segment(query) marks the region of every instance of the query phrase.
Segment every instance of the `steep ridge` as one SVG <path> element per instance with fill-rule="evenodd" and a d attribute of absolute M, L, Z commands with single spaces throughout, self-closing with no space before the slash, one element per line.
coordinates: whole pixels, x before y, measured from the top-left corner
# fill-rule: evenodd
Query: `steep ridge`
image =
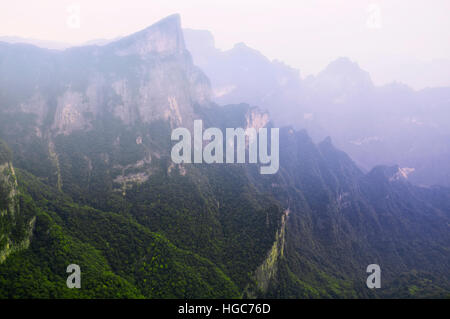
<path fill-rule="evenodd" d="M 12 157 L 11 152 L 6 144 L 0 139 L 0 263 L 4 262 L 11 253 L 25 249 L 29 246 L 35 219 L 21 211 L 17 179 L 14 168 L 12 164 Z"/>
<path fill-rule="evenodd" d="M 450 238 L 448 230 L 449 220 L 449 188 L 426 188 L 414 186 L 405 178 L 406 171 L 398 167 L 378 167 L 369 173 L 363 173 L 347 155 L 334 147 L 330 138 L 316 145 L 305 131 L 298 131 L 286 126 L 280 130 L 280 172 L 272 176 L 262 176 L 250 167 L 247 168 L 251 183 L 264 194 L 275 197 L 290 213 L 287 222 L 283 222 L 274 243 L 265 260 L 257 269 L 250 289 L 246 290 L 247 296 L 302 298 L 321 297 L 412 297 L 425 296 L 444 297 L 448 295 L 449 279 L 448 265 L 449 257 L 448 245 Z M 384 288 L 373 292 L 365 286 L 366 266 L 373 263 L 381 264 L 383 271 Z M 218 118 L 225 118 L 224 114 L 241 113 L 241 119 L 250 107 L 241 105 L 217 108 L 213 111 Z"/>
<path fill-rule="evenodd" d="M 444 297 L 448 295 L 449 275 L 448 269 L 449 257 L 448 245 L 450 238 L 448 230 L 449 214 L 448 206 L 441 205 L 448 200 L 449 189 L 439 188 L 435 189 L 423 188 L 411 185 L 398 167 L 379 167 L 367 174 L 362 173 L 346 154 L 334 148 L 329 138 L 316 146 L 304 132 L 296 132 L 291 129 L 284 129 L 280 135 L 281 142 L 280 157 L 282 170 L 277 182 L 270 183 L 289 193 L 275 196 L 290 206 L 291 213 L 287 227 L 285 258 L 278 274 L 268 295 L 272 297 L 352 297 L 359 296 L 408 297 L 427 296 Z M 374 292 L 365 287 L 365 267 L 373 262 L 381 265 L 383 272 L 383 288 Z"/>
<path fill-rule="evenodd" d="M 315 142 L 321 141 L 327 136 L 332 136 L 335 144 L 350 155 L 359 166 L 368 171 L 378 165 L 397 165 L 414 169 L 408 177 L 412 182 L 421 185 L 435 185 L 450 186 L 450 167 L 448 159 L 450 155 L 450 112 L 450 87 L 434 87 L 416 91 L 401 83 L 392 83 L 382 86 L 377 86 L 373 84 L 369 74 L 355 62 L 343 56 L 334 60 L 315 76 L 300 78 L 300 72 L 275 60 L 271 61 L 260 52 L 241 43 L 229 50 L 223 51 L 215 48 L 213 35 L 206 30 L 184 30 L 187 48 L 191 51 L 195 63 L 202 68 L 211 81 L 213 92 L 213 99 L 220 104 L 236 104 L 244 101 L 252 105 L 256 105 L 270 112 L 276 126 L 290 125 L 299 129 L 306 129 Z"/>
<path fill-rule="evenodd" d="M 144 30 L 104 46 L 75 47 L 62 51 L 51 51 L 27 45 L 0 43 L 0 66 L 2 71 L 0 81 L 2 101 L 2 109 L 9 114 L 19 111 L 33 116 L 39 129 L 44 133 L 48 130 L 52 136 L 59 134 L 68 134 L 76 130 L 90 129 L 95 121 L 110 114 L 127 124 L 134 124 L 138 122 L 148 123 L 160 119 L 170 119 L 174 124 L 190 123 L 193 115 L 193 103 L 206 103 L 209 95 L 209 81 L 192 63 L 190 55 L 185 48 L 178 14 L 167 18 Z"/>
<path fill-rule="evenodd" d="M 16 290 L 11 280 L 24 264 L 33 262 L 30 276 L 37 280 L 43 276 L 51 278 L 40 296 L 111 297 L 116 289 L 121 296 L 167 297 L 239 297 L 251 278 L 251 273 L 261 264 L 272 245 L 281 220 L 282 210 L 273 198 L 265 197 L 250 185 L 244 167 L 197 167 L 175 166 L 170 162 L 171 129 L 180 125 L 190 128 L 198 109 L 208 113 L 212 106 L 208 100 L 209 82 L 191 62 L 189 53 L 184 49 L 178 17 L 172 16 L 138 33 L 101 47 L 94 46 L 74 48 L 59 52 L 48 51 L 28 46 L 3 44 L 0 56 L 2 75 L 15 72 L 21 63 L 26 64 L 28 71 L 21 75 L 21 89 L 15 80 L 3 77 L 0 132 L 14 150 L 16 165 L 23 170 L 21 175 L 24 192 L 37 201 L 32 208 L 38 224 L 30 250 L 9 257 L 2 271 L 3 292 L 8 296 L 33 295 L 27 288 L 33 283 L 21 282 L 23 289 Z M 73 263 L 78 260 L 92 273 L 90 290 L 85 293 L 74 294 L 64 291 L 64 281 L 58 269 L 64 269 L 64 262 Z M 229 118 L 237 126 L 265 125 L 267 116 L 246 111 L 242 117 Z M 103 292 L 97 289 L 110 279 L 112 288 Z M 39 251 L 47 246 L 51 253 L 39 257 Z M 153 241 L 158 249 L 144 250 Z M 96 211 L 103 220 L 94 222 Z M 65 257 L 57 261 L 52 252 Z M 87 264 L 97 257 L 101 263 Z M 176 272 L 173 278 L 168 281 L 167 274 Z M 57 244 L 59 240 L 70 243 L 66 246 Z M 27 59 L 28 55 L 36 56 L 35 60 Z"/>
<path fill-rule="evenodd" d="M 178 16 L 172 16 L 142 31 L 104 46 L 79 47 L 57 53 L 22 45 L 0 45 L 0 113 L 0 133 L 14 151 L 14 165 L 19 168 L 18 182 L 23 191 L 22 209 L 37 217 L 30 248 L 10 255 L 0 267 L 0 295 L 7 297 L 145 297 L 150 298 L 305 297 L 445 296 L 449 293 L 448 260 L 450 191 L 445 188 L 419 188 L 403 180 L 404 171 L 383 167 L 365 175 L 346 154 L 336 149 L 329 138 L 316 145 L 306 132 L 287 127 L 280 129 L 280 171 L 274 175 L 260 175 L 257 165 L 229 164 L 173 164 L 170 158 L 171 130 L 179 124 L 189 128 L 194 118 L 202 118 L 206 127 L 273 127 L 268 114 L 246 104 L 219 106 L 208 102 L 209 81 L 192 63 L 184 47 Z M 78 261 L 89 274 L 85 291 L 69 293 L 65 287 L 65 266 Z M 366 265 L 379 262 L 383 270 L 383 290 L 374 293 L 365 287 Z M 39 291 L 33 291 L 33 283 L 46 282 Z M 15 283 L 12 278 L 33 278 Z M 22 64 L 27 68 L 19 77 Z"/>
<path fill-rule="evenodd" d="M 245 294 L 246 297 L 251 298 L 257 297 L 259 295 L 268 293 L 269 285 L 274 279 L 277 276 L 279 260 L 284 257 L 284 252 L 286 237 L 285 238 L 286 228 L 286 221 L 289 216 L 289 209 L 287 209 L 282 216 L 280 229 L 276 232 L 276 238 L 274 243 L 266 258 L 260 266 L 255 270 L 254 275 L 254 281 L 250 286 L 246 287 Z"/>

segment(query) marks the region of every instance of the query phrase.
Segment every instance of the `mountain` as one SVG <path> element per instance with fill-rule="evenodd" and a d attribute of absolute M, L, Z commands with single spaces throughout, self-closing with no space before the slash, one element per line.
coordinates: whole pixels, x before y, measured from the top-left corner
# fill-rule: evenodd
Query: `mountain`
<path fill-rule="evenodd" d="M 276 284 L 268 294 L 272 297 L 301 298 L 315 296 L 340 297 L 373 296 L 363 284 L 365 265 L 373 263 L 379 264 L 383 270 L 384 289 L 374 292 L 379 297 L 389 297 L 446 296 L 446 283 L 439 287 L 441 282 L 448 281 L 448 223 L 449 213 L 448 198 L 449 190 L 444 188 L 424 189 L 410 184 L 399 167 L 378 166 L 368 173 L 363 173 L 345 153 L 336 149 L 328 138 L 316 146 L 304 131 L 297 132 L 291 129 L 284 129 L 280 139 L 285 142 L 280 151 L 281 169 L 279 178 L 284 181 L 284 189 L 289 193 L 286 205 L 290 211 L 287 227 L 286 249 L 288 257 L 281 262 L 283 271 L 277 274 Z M 440 261 L 440 266 L 430 264 L 429 260 Z M 282 182 L 271 184 L 280 188 Z M 404 276 L 410 279 L 401 282 Z M 421 291 L 417 296 L 416 289 Z"/>
<path fill-rule="evenodd" d="M 430 88 L 416 91 L 403 84 L 397 83 L 375 87 L 368 73 L 360 68 L 357 63 L 343 57 L 331 62 L 324 70 L 315 76 L 301 78 L 298 71 L 279 62 L 269 60 L 259 52 L 240 43 L 230 50 L 222 51 L 214 47 L 214 39 L 208 31 L 194 30 L 184 30 L 187 46 L 195 62 L 211 80 L 214 100 L 220 104 L 247 102 L 269 111 L 276 126 L 291 125 L 300 129 L 307 129 L 313 138 L 317 142 L 331 135 L 337 146 L 347 152 L 357 163 L 360 167 L 367 171 L 378 165 L 397 165 L 414 169 L 409 176 L 410 181 L 420 185 L 437 185 L 450 186 L 450 167 L 448 160 L 450 153 L 450 125 L 449 121 L 450 99 L 450 88 Z"/>
<path fill-rule="evenodd" d="M 450 155 L 448 111 L 450 103 L 450 88 L 434 88 L 415 91 L 404 85 L 396 83 L 379 87 L 372 85 L 369 75 L 349 60 L 343 63 L 341 58 L 341 68 L 333 68 L 333 64 L 339 63 L 339 60 L 334 62 L 316 77 L 305 80 L 306 92 L 304 105 L 309 105 L 308 110 L 312 110 L 312 119 L 305 125 L 318 139 L 327 135 L 332 135 L 337 145 L 349 153 L 366 171 L 379 164 L 392 165 L 397 164 L 411 169 L 409 177 L 411 181 L 417 184 L 430 185 L 436 184 L 448 186 L 450 181 L 450 169 L 444 159 Z M 329 86 L 333 79 L 345 86 L 335 90 Z"/>
<path fill-rule="evenodd" d="M 13 43 L 19 43 L 30 44 L 38 47 L 56 50 L 62 50 L 67 48 L 71 46 L 70 45 L 66 43 L 57 42 L 53 41 L 47 41 L 36 39 L 28 38 L 13 36 L 0 36 L 0 41 L 2 42 Z"/>
<path fill-rule="evenodd" d="M 62 51 L 49 51 L 26 45 L 13 45 L 3 43 L 0 48 L 2 56 L 2 74 L 0 79 L 1 95 L 4 101 L 4 107 L 13 113 L 18 102 L 23 112 L 36 115 L 40 125 L 48 118 L 50 129 L 55 133 L 68 133 L 75 129 L 87 127 L 103 113 L 113 114 L 128 124 L 134 123 L 138 120 L 146 123 L 158 117 L 167 119 L 170 115 L 173 121 L 183 122 L 181 116 L 192 116 L 192 103 L 203 103 L 209 93 L 209 81 L 191 62 L 189 53 L 185 49 L 178 17 L 169 17 L 150 28 L 104 46 L 92 46 L 72 48 Z M 164 87 L 164 94 L 151 88 L 158 86 Z M 21 91 L 13 92 L 19 84 Z M 143 65 L 142 61 L 149 62 Z"/>
<path fill-rule="evenodd" d="M 98 46 L 104 45 L 117 40 L 121 38 L 119 37 L 112 39 L 94 39 L 86 42 L 79 45 L 73 45 L 68 43 L 52 41 L 46 41 L 37 39 L 20 37 L 14 36 L 0 36 L 0 42 L 30 44 L 38 47 L 43 48 L 55 50 L 63 50 L 67 49 L 71 47 L 93 45 L 100 45 Z"/>
<path fill-rule="evenodd" d="M 252 298 L 256 297 L 303 298 L 448 297 L 450 292 L 449 265 L 449 235 L 450 189 L 443 187 L 421 187 L 410 184 L 406 178 L 408 170 L 398 166 L 379 166 L 367 173 L 361 171 L 348 155 L 336 148 L 329 137 L 316 144 L 306 131 L 287 126 L 280 128 L 280 170 L 274 175 L 261 175 L 257 164 L 174 164 L 171 159 L 171 131 L 180 126 L 191 128 L 195 119 L 203 119 L 204 127 L 229 128 L 274 128 L 274 121 L 267 112 L 247 104 L 218 105 L 212 101 L 213 92 L 208 78 L 195 64 L 186 48 L 179 16 L 175 15 L 164 19 L 144 30 L 102 46 L 87 46 L 54 51 L 23 44 L 0 43 L 0 136 L 5 142 L 0 143 L 0 162 L 6 169 L 0 172 L 1 198 L 1 242 L 16 248 L 7 250 L 0 264 L 0 298 Z M 373 263 L 379 264 L 383 270 L 382 288 L 375 291 L 366 288 L 366 266 Z M 71 264 L 81 265 L 82 289 L 66 289 L 66 267 Z"/>
<path fill-rule="evenodd" d="M 28 204 L 36 219 L 30 248 L 9 256 L 2 265 L 1 292 L 2 297 L 166 297 L 238 297 L 251 279 L 251 273 L 263 260 L 271 245 L 283 213 L 274 199 L 264 197 L 253 188 L 237 167 L 233 173 L 222 167 L 209 170 L 195 168 L 188 175 L 184 167 L 170 162 L 171 129 L 180 125 L 190 128 L 198 110 L 209 111 L 209 81 L 192 63 L 189 53 L 185 50 L 179 16 L 171 16 L 142 31 L 101 47 L 93 46 L 51 51 L 24 44 L 1 44 L 0 55 L 1 116 L 0 133 L 12 148 L 23 194 L 34 199 Z M 76 262 L 90 274 L 86 279 L 87 291 L 71 292 L 65 289 L 65 266 Z M 236 119 L 239 124 L 251 122 L 251 110 L 247 116 Z M 46 283 L 36 292 L 31 288 L 38 280 Z M 12 281 L 18 276 L 24 279 L 19 282 Z"/>
<path fill-rule="evenodd" d="M 289 114 L 285 112 L 284 108 L 299 105 L 299 89 L 301 85 L 300 75 L 298 71 L 278 61 L 271 61 L 257 51 L 242 43 L 236 44 L 231 50 L 223 51 L 215 48 L 213 36 L 207 31 L 184 29 L 187 49 L 192 53 L 194 63 L 200 67 L 210 79 L 213 90 L 213 100 L 221 105 L 232 104 L 237 104 L 244 102 L 254 105 L 266 110 L 270 111 L 272 119 L 279 125 L 290 124 Z"/>

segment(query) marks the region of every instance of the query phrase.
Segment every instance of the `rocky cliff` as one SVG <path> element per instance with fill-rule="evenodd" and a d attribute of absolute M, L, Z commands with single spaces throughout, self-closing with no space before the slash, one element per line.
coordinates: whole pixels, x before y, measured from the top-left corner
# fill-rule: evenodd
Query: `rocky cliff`
<path fill-rule="evenodd" d="M 31 232 L 34 221 L 34 219 L 27 221 L 20 215 L 19 194 L 17 180 L 13 165 L 10 160 L 10 152 L 5 143 L 0 140 L 0 263 L 2 263 L 10 253 L 29 247 Z"/>
<path fill-rule="evenodd" d="M 111 116 L 126 124 L 133 124 L 137 122 L 149 123 L 160 119 L 169 120 L 174 125 L 189 124 L 194 116 L 193 105 L 208 103 L 210 94 L 209 81 L 198 68 L 193 65 L 191 57 L 184 44 L 179 15 L 172 15 L 139 32 L 103 46 L 91 46 L 71 48 L 63 51 L 54 51 L 42 49 L 29 45 L 0 43 L 0 96 L 4 102 L 0 108 L 9 113 L 21 112 L 32 115 L 36 124 L 36 132 L 48 132 L 53 136 L 92 128 L 96 122 Z M 17 66 L 21 66 L 21 74 L 17 74 Z M 22 90 L 16 90 L 19 83 Z"/>

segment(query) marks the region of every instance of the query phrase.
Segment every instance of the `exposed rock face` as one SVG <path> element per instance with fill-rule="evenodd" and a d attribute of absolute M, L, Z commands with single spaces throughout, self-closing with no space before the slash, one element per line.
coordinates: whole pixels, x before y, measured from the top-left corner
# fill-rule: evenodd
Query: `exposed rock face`
<path fill-rule="evenodd" d="M 0 163 L 0 263 L 2 263 L 11 253 L 28 247 L 30 242 L 31 233 L 34 222 L 34 218 L 29 221 L 24 221 L 19 218 L 20 210 L 18 196 L 18 185 L 13 165 L 9 162 Z M 24 230 L 22 232 L 18 231 L 19 227 Z"/>
<path fill-rule="evenodd" d="M 269 114 L 267 112 L 263 112 L 261 111 L 257 108 L 251 108 L 246 115 L 246 129 L 249 128 L 256 128 L 254 129 L 258 130 L 261 128 L 266 127 L 270 120 Z"/>
<path fill-rule="evenodd" d="M 277 267 L 279 259 L 283 257 L 284 253 L 285 245 L 286 222 L 289 216 L 290 211 L 288 208 L 284 213 L 281 218 L 281 223 L 280 227 L 277 231 L 276 235 L 275 240 L 271 249 L 268 253 L 266 258 L 262 264 L 257 268 L 254 274 L 256 285 L 256 287 L 248 287 L 246 292 L 248 296 L 255 297 L 254 294 L 258 292 L 266 293 L 268 289 L 270 281 L 273 279 L 277 272 Z M 256 291 L 252 291 L 252 290 L 256 288 Z"/>
<path fill-rule="evenodd" d="M 198 68 L 193 65 L 191 57 L 185 47 L 179 16 L 173 15 L 139 32 L 103 46 L 90 46 L 73 48 L 60 52 L 21 45 L 3 44 L 0 48 L 0 56 L 2 60 L 0 71 L 6 75 L 10 72 L 15 72 L 13 65 L 24 64 L 26 71 L 21 76 L 27 88 L 21 91 L 19 96 L 11 96 L 16 83 L 6 78 L 2 79 L 3 96 L 10 104 L 1 108 L 12 113 L 19 111 L 35 115 L 36 125 L 45 127 L 51 130 L 51 135 L 69 134 L 74 131 L 92 128 L 96 121 L 112 116 L 125 124 L 148 123 L 161 119 L 170 121 L 172 125 L 190 125 L 194 116 L 193 105 L 208 103 L 210 95 L 209 81 Z M 28 50 L 38 51 L 36 60 L 30 62 L 26 57 Z"/>
<path fill-rule="evenodd" d="M 152 173 L 150 157 L 157 158 L 169 145 L 171 128 L 180 126 L 192 128 L 194 119 L 198 118 L 194 110 L 196 106 L 209 107 L 211 92 L 209 79 L 193 64 L 190 53 L 186 49 L 179 15 L 172 15 L 141 31 L 101 46 L 95 45 L 70 48 L 63 51 L 46 50 L 29 45 L 0 43 L 0 134 L 14 147 L 18 167 L 28 169 L 38 176 L 49 179 L 50 183 L 62 191 L 70 189 L 71 174 L 81 174 L 70 170 L 80 168 L 87 177 L 82 187 L 88 187 L 91 176 L 103 165 L 108 166 L 111 180 L 107 183 L 117 189 L 125 189 L 133 184 L 145 182 Z M 69 141 L 85 139 L 80 134 L 98 137 L 96 148 L 102 148 L 101 154 L 84 154 L 78 159 L 67 153 Z M 131 141 L 136 141 L 134 149 L 126 149 Z M 129 157 L 119 155 L 124 149 Z M 131 130 L 133 137 L 126 138 Z M 75 147 L 82 145 L 78 141 Z M 165 140 L 158 144 L 157 140 Z"/>
<path fill-rule="evenodd" d="M 122 55 L 133 55 L 137 54 L 144 58 L 150 54 L 169 55 L 178 54 L 183 56 L 185 49 L 183 34 L 181 30 L 181 24 L 179 15 L 175 14 L 165 18 L 152 26 L 116 42 L 112 45 L 116 50 L 115 54 Z"/>
<path fill-rule="evenodd" d="M 5 163 L 0 165 L 0 176 L 1 190 L 2 194 L 1 198 L 0 215 L 3 216 L 7 214 L 13 214 L 16 212 L 18 203 L 16 197 L 17 193 L 17 183 L 15 174 L 13 166 L 9 161 Z"/>
<path fill-rule="evenodd" d="M 88 101 L 84 101 L 82 93 L 69 90 L 63 93 L 63 95 L 58 98 L 58 104 L 56 110 L 53 126 L 56 132 L 69 132 L 73 130 L 80 129 L 84 128 L 88 123 L 82 114 L 85 112 L 89 112 L 91 109 L 90 105 Z M 38 115 L 42 116 L 41 114 Z"/>

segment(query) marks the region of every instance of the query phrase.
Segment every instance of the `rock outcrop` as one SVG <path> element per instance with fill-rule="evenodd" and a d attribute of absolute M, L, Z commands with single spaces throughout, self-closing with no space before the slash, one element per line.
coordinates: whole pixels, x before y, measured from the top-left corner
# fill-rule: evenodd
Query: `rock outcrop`
<path fill-rule="evenodd" d="M 139 123 L 150 123 L 161 119 L 169 121 L 173 125 L 190 125 L 194 116 L 194 104 L 204 105 L 210 102 L 210 84 L 206 76 L 193 64 L 191 56 L 185 46 L 179 16 L 174 14 L 141 31 L 103 46 L 96 45 L 72 48 L 61 51 L 53 51 L 26 45 L 0 43 L 1 71 L 5 76 L 0 82 L 2 89 L 1 95 L 6 103 L 1 108 L 5 111 L 13 113 L 20 111 L 34 116 L 36 126 L 49 132 L 54 136 L 92 128 L 99 121 L 111 116 L 128 125 Z M 18 64 L 23 65 L 25 69 L 21 77 L 25 89 L 15 96 L 16 82 L 6 78 Z M 30 50 L 37 56 L 32 62 L 27 57 Z"/>
<path fill-rule="evenodd" d="M 18 195 L 19 195 L 17 180 L 13 165 L 8 159 L 10 152 L 6 145 L 0 139 L 0 263 L 2 263 L 11 253 L 28 247 L 30 242 L 32 228 L 34 223 L 34 219 L 27 221 L 21 215 Z"/>

